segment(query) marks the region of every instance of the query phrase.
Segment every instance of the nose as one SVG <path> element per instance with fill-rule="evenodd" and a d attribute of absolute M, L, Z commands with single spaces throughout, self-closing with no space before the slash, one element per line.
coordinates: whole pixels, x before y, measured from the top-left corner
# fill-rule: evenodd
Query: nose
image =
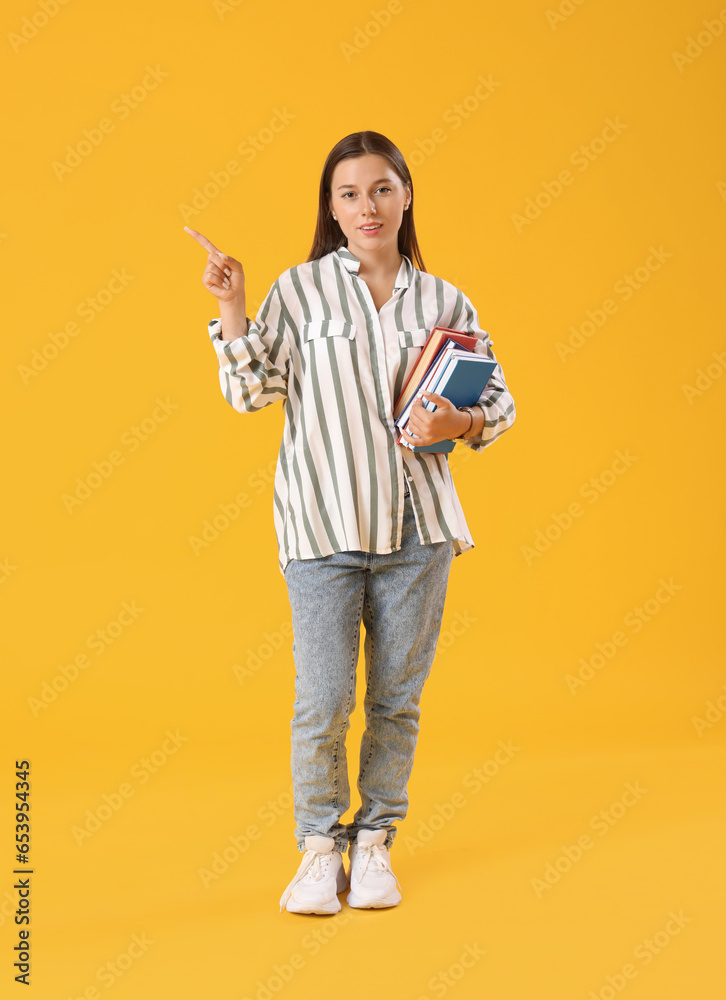
<path fill-rule="evenodd" d="M 367 215 L 370 209 L 370 214 L 375 214 L 376 208 L 372 198 L 366 195 L 364 195 L 362 199 L 361 206 L 361 210 L 362 214 Z"/>

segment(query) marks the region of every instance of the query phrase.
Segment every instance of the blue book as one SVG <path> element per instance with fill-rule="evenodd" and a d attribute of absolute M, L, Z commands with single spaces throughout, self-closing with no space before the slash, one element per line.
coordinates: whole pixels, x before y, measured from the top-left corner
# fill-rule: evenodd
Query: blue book
<path fill-rule="evenodd" d="M 480 397 L 496 366 L 496 361 L 468 351 L 451 350 L 447 361 L 441 366 L 437 372 L 432 369 L 433 379 L 424 379 L 414 397 L 418 397 L 423 392 L 432 392 L 443 396 L 450 400 L 456 407 L 473 406 Z M 401 444 L 414 452 L 449 453 L 455 448 L 455 441 L 451 439 L 424 446 L 412 446 L 404 440 L 399 439 Z M 396 422 L 401 430 L 406 425 L 410 411 L 410 405 Z M 436 404 L 432 401 L 424 401 L 424 406 L 431 411 L 436 410 Z"/>

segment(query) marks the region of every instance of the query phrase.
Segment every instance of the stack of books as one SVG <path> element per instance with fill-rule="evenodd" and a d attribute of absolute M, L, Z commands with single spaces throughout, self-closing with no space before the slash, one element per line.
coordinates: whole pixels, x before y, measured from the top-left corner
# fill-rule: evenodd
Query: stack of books
<path fill-rule="evenodd" d="M 407 426 L 413 404 L 424 393 L 435 393 L 449 399 L 456 407 L 473 406 L 480 397 L 497 363 L 483 355 L 473 353 L 478 338 L 447 328 L 435 327 L 424 345 L 418 361 L 406 382 L 394 407 L 394 425 L 402 432 Z M 399 435 L 399 443 L 415 452 L 449 453 L 455 446 L 454 440 L 445 440 L 426 446 L 413 446 Z M 424 400 L 423 405 L 430 410 L 436 410 L 436 403 Z"/>

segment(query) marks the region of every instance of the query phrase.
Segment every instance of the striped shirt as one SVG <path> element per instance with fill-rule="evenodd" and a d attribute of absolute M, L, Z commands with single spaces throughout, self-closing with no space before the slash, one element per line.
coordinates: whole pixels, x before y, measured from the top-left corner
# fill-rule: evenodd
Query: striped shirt
<path fill-rule="evenodd" d="M 451 283 L 418 269 L 403 255 L 391 298 L 377 311 L 366 282 L 358 276 L 360 260 L 344 246 L 319 259 L 290 267 L 274 282 L 245 335 L 223 341 L 220 317 L 208 322 L 208 332 L 218 357 L 220 386 L 228 403 L 239 413 L 250 413 L 282 400 L 285 418 L 274 483 L 274 522 L 282 574 L 291 559 L 311 559 L 346 550 L 387 553 L 400 549 L 405 488 L 408 483 L 421 544 L 452 540 L 455 556 L 475 546 L 453 483 L 446 453 L 415 453 L 399 444 L 392 413 L 394 404 L 433 327 L 439 325 L 477 336 L 476 351 L 496 361 L 487 332 L 480 329 L 477 313 L 468 298 Z M 477 404 L 484 408 L 485 422 L 481 436 L 456 443 L 480 452 L 515 422 L 515 406 L 498 363 Z"/>

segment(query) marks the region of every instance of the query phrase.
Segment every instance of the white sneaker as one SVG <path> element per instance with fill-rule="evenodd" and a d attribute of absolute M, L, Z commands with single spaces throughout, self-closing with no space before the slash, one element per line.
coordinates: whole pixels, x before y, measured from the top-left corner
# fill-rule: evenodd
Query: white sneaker
<path fill-rule="evenodd" d="M 387 836 L 387 830 L 380 830 L 359 830 L 355 841 L 350 844 L 349 849 L 350 865 L 349 878 L 351 890 L 346 899 L 349 906 L 356 908 L 378 908 L 396 905 L 401 901 L 400 884 L 391 869 L 389 850 L 383 846 Z"/>
<path fill-rule="evenodd" d="M 296 875 L 286 888 L 280 900 L 280 913 L 284 908 L 291 912 L 304 913 L 335 913 L 341 909 L 341 904 L 337 897 L 337 893 L 342 892 L 348 885 L 341 852 L 334 850 L 335 840 L 331 837 L 320 835 L 306 835 L 305 840 L 306 849 Z"/>

